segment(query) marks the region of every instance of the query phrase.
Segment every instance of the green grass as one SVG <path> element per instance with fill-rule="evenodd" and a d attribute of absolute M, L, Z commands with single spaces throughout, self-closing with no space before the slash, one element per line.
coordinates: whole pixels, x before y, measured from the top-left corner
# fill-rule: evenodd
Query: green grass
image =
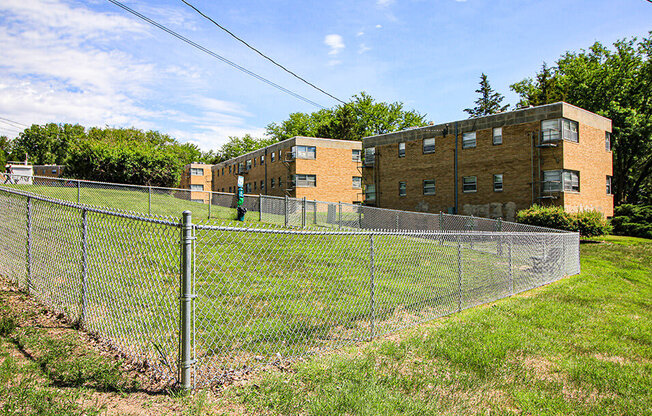
<path fill-rule="evenodd" d="M 605 244 L 582 244 L 582 274 L 527 293 L 440 319 L 405 332 L 398 339 L 377 341 L 364 347 L 294 365 L 290 373 L 270 372 L 251 385 L 230 390 L 228 395 L 248 406 L 250 410 L 281 414 L 336 415 L 427 414 L 646 415 L 652 407 L 652 240 L 607 236 Z"/>

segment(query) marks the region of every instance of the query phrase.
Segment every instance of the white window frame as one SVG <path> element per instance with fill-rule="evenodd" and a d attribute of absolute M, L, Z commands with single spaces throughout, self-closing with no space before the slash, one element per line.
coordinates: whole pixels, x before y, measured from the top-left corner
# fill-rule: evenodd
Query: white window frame
<path fill-rule="evenodd" d="M 398 193 L 399 197 L 405 197 L 407 194 L 407 185 L 406 181 L 399 181 L 398 186 Z"/>
<path fill-rule="evenodd" d="M 361 157 L 362 151 L 361 149 L 352 149 L 352 161 L 357 162 L 361 161 Z"/>
<path fill-rule="evenodd" d="M 466 176 L 468 177 L 463 177 L 463 183 L 462 190 L 463 188 L 463 193 L 473 193 L 477 192 L 477 176 Z"/>
<path fill-rule="evenodd" d="M 312 174 L 296 174 L 292 176 L 292 178 L 294 187 L 300 188 L 311 187 L 316 187 L 316 175 Z"/>
<path fill-rule="evenodd" d="M 465 133 L 462 134 L 462 148 L 464 149 L 471 148 L 475 148 L 477 143 L 475 142 L 477 141 L 476 137 L 476 133 L 474 130 L 473 132 L 469 132 Z"/>
<path fill-rule="evenodd" d="M 570 119 L 562 118 L 557 119 L 543 120 L 541 123 L 541 143 L 548 143 L 563 140 L 578 143 L 579 141 L 579 123 Z"/>
<path fill-rule="evenodd" d="M 543 192 L 575 192 L 579 193 L 581 189 L 580 186 L 580 172 L 573 170 L 551 170 L 543 172 Z"/>
<path fill-rule="evenodd" d="M 405 157 L 406 153 L 406 144 L 405 142 L 402 142 L 398 143 L 398 157 L 401 158 Z"/>
<path fill-rule="evenodd" d="M 271 163 L 275 162 L 275 152 L 271 152 L 270 161 Z"/>
<path fill-rule="evenodd" d="M 492 141 L 493 145 L 499 145 L 503 144 L 502 135 L 502 127 L 495 127 L 497 128 L 493 128 L 492 132 L 493 136 L 492 137 Z"/>
<path fill-rule="evenodd" d="M 190 190 L 193 191 L 204 191 L 204 185 L 202 184 L 191 184 L 190 186 Z"/>
<path fill-rule="evenodd" d="M 435 179 L 429 179 L 427 180 L 423 180 L 423 195 L 435 195 L 436 193 L 436 183 Z"/>
<path fill-rule="evenodd" d="M 202 176 L 204 175 L 204 171 L 203 168 L 190 168 L 190 175 L 193 176 Z M 55 171 L 52 173 L 56 173 L 56 169 Z M 196 173 L 199 172 L 201 173 Z"/>
<path fill-rule="evenodd" d="M 502 192 L 504 188 L 504 174 L 500 173 L 502 174 L 494 174 L 493 177 L 493 188 L 494 192 Z"/>
<path fill-rule="evenodd" d="M 316 147 L 314 146 L 297 145 L 292 147 L 292 155 L 293 159 L 305 159 L 312 160 L 316 159 Z"/>
<path fill-rule="evenodd" d="M 434 137 L 432 138 L 424 138 L 422 141 L 422 150 L 423 154 L 428 154 L 435 153 L 436 149 L 436 141 Z"/>
<path fill-rule="evenodd" d="M 362 187 L 362 177 L 358 176 L 353 176 L 352 179 L 352 185 L 353 189 L 361 189 Z"/>

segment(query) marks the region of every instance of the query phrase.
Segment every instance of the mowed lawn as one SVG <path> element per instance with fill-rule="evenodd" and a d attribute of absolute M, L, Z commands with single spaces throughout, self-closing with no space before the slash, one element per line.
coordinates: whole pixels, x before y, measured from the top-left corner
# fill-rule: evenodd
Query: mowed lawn
<path fill-rule="evenodd" d="M 650 415 L 652 406 L 652 241 L 625 237 L 607 237 L 604 244 L 582 244 L 582 274 L 491 304 L 470 309 L 359 347 L 296 364 L 289 372 L 267 372 L 245 386 L 226 389 L 225 397 L 245 405 L 251 412 L 290 415 L 458 414 L 607 415 Z"/>

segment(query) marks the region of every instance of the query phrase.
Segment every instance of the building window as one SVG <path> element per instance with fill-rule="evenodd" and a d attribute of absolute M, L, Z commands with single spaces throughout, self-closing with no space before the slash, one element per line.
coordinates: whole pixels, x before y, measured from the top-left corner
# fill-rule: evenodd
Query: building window
<path fill-rule="evenodd" d="M 405 142 L 402 142 L 398 144 L 398 157 L 400 158 L 405 157 L 405 152 L 406 148 L 405 146 Z"/>
<path fill-rule="evenodd" d="M 316 187 L 316 175 L 302 174 L 295 174 L 297 175 L 293 175 L 293 185 L 296 187 Z"/>
<path fill-rule="evenodd" d="M 316 146 L 293 146 L 292 149 L 292 154 L 293 158 L 300 159 L 316 159 Z"/>
<path fill-rule="evenodd" d="M 204 171 L 203 168 L 190 168 L 190 175 L 193 176 L 202 176 L 204 175 Z M 56 174 L 56 170 L 52 172 Z"/>
<path fill-rule="evenodd" d="M 364 165 L 367 166 L 374 166 L 375 160 L 375 147 L 370 147 L 372 148 L 366 148 L 365 151 Z"/>
<path fill-rule="evenodd" d="M 195 191 L 203 191 L 204 189 L 204 185 L 199 184 L 191 184 L 190 186 L 190 190 Z"/>
<path fill-rule="evenodd" d="M 246 160 L 246 171 L 247 171 L 251 170 L 252 166 L 252 160 L 250 159 L 248 160 Z"/>
<path fill-rule="evenodd" d="M 426 138 L 428 139 L 423 139 L 422 148 L 423 146 L 423 152 L 424 154 L 433 153 L 435 152 L 435 138 Z"/>
<path fill-rule="evenodd" d="M 557 192 L 561 191 L 578 192 L 580 191 L 579 172 L 570 170 L 552 170 L 543 172 L 543 190 L 550 192 Z"/>
<path fill-rule="evenodd" d="M 352 177 L 352 187 L 355 189 L 360 189 L 362 186 L 362 178 L 357 176 L 353 176 L 355 177 Z"/>
<path fill-rule="evenodd" d="M 368 201 L 375 201 L 376 197 L 376 195 L 375 184 L 370 184 L 365 186 L 365 200 Z"/>
<path fill-rule="evenodd" d="M 216 176 L 219 177 L 220 176 L 220 172 L 218 168 L 216 171 Z"/>
<path fill-rule="evenodd" d="M 260 165 L 264 165 L 265 161 L 265 155 L 261 155 L 260 158 Z"/>
<path fill-rule="evenodd" d="M 605 132 L 605 147 L 606 151 L 611 151 L 611 133 L 609 132 Z"/>
<path fill-rule="evenodd" d="M 275 188 L 275 179 L 273 178 L 271 178 L 271 180 L 270 184 L 271 188 Z"/>
<path fill-rule="evenodd" d="M 240 162 L 239 164 L 238 162 L 238 174 L 246 172 L 245 171 L 245 164 L 244 162 Z"/>
<path fill-rule="evenodd" d="M 257 182 L 253 182 L 253 190 L 256 191 L 257 189 Z"/>
<path fill-rule="evenodd" d="M 399 190 L 399 196 L 406 196 L 406 182 L 400 180 L 398 188 Z"/>
<path fill-rule="evenodd" d="M 493 128 L 493 145 L 498 145 L 502 144 L 502 127 L 496 127 L 498 128 Z"/>
<path fill-rule="evenodd" d="M 435 180 L 433 179 L 431 180 L 423 180 L 423 195 L 435 195 Z"/>
<path fill-rule="evenodd" d="M 228 192 L 231 193 L 232 193 L 232 188 L 230 185 L 229 188 Z"/>
<path fill-rule="evenodd" d="M 551 120 L 546 120 L 541 122 L 541 142 L 550 142 L 562 140 L 562 139 L 567 141 L 578 142 L 578 122 L 565 119 L 555 119 Z"/>
<path fill-rule="evenodd" d="M 271 159 L 270 159 L 272 163 L 275 161 L 275 152 L 271 152 Z"/>
<path fill-rule="evenodd" d="M 612 189 L 612 176 L 607 175 L 606 178 L 606 193 L 607 195 L 611 195 L 613 194 Z"/>
<path fill-rule="evenodd" d="M 477 191 L 477 177 L 475 176 L 469 176 L 467 177 L 463 177 L 463 192 L 468 193 Z"/>
<path fill-rule="evenodd" d="M 200 203 L 204 203 L 206 202 L 202 199 L 191 199 L 191 202 Z"/>
<path fill-rule="evenodd" d="M 265 183 L 264 180 L 261 180 L 260 183 L 260 190 L 263 191 L 265 187 Z"/>
<path fill-rule="evenodd" d="M 252 184 L 250 183 L 246 183 L 245 186 L 245 193 L 251 193 L 252 189 Z"/>
<path fill-rule="evenodd" d="M 232 168 L 230 164 L 228 168 L 229 168 L 229 174 L 233 173 L 232 172 Z"/>
<path fill-rule="evenodd" d="M 278 179 L 278 186 L 281 187 L 282 187 L 282 181 L 280 176 Z"/>
<path fill-rule="evenodd" d="M 55 168 L 52 169 L 52 174 L 57 174 L 57 169 Z"/>
<path fill-rule="evenodd" d="M 467 133 L 463 133 L 462 142 L 462 148 L 472 148 L 476 147 L 476 132 L 469 132 Z"/>
<path fill-rule="evenodd" d="M 222 177 L 224 174 L 224 167 L 222 167 L 221 171 Z"/>
<path fill-rule="evenodd" d="M 503 174 L 494 174 L 493 177 L 493 186 L 494 192 L 502 192 L 503 190 Z"/>
<path fill-rule="evenodd" d="M 361 150 L 359 149 L 352 149 L 352 161 L 357 162 L 359 162 L 361 159 Z"/>
<path fill-rule="evenodd" d="M 253 167 L 256 167 L 256 158 L 251 159 L 253 160 Z"/>

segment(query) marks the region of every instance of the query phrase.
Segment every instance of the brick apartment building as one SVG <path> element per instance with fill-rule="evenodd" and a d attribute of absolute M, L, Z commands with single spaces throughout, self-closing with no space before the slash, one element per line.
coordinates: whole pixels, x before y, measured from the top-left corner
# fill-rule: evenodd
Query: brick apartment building
<path fill-rule="evenodd" d="M 185 189 L 191 189 L 190 196 L 191 201 L 208 203 L 210 199 L 210 193 L 201 191 L 212 191 L 212 176 L 211 167 L 214 165 L 197 163 L 190 163 L 192 164 L 185 165 L 182 173 L 179 187 Z"/>
<path fill-rule="evenodd" d="M 212 191 L 235 192 L 237 184 L 237 176 L 242 175 L 245 179 L 245 194 L 259 194 L 290 197 L 333 202 L 345 202 L 349 203 L 362 202 L 363 196 L 362 190 L 361 143 L 357 141 L 338 140 L 297 136 L 212 166 Z"/>
<path fill-rule="evenodd" d="M 33 165 L 33 174 L 36 176 L 49 177 L 53 177 L 57 178 L 63 176 L 65 165 Z"/>
<path fill-rule="evenodd" d="M 552 204 L 561 206 L 570 211 L 596 209 L 608 217 L 613 215 L 613 197 L 611 193 L 612 157 L 610 140 L 611 120 L 563 102 L 528 108 L 482 117 L 406 130 L 363 139 L 364 161 L 365 204 L 386 208 L 430 212 L 445 212 L 512 220 L 518 210 L 537 204 Z"/>

